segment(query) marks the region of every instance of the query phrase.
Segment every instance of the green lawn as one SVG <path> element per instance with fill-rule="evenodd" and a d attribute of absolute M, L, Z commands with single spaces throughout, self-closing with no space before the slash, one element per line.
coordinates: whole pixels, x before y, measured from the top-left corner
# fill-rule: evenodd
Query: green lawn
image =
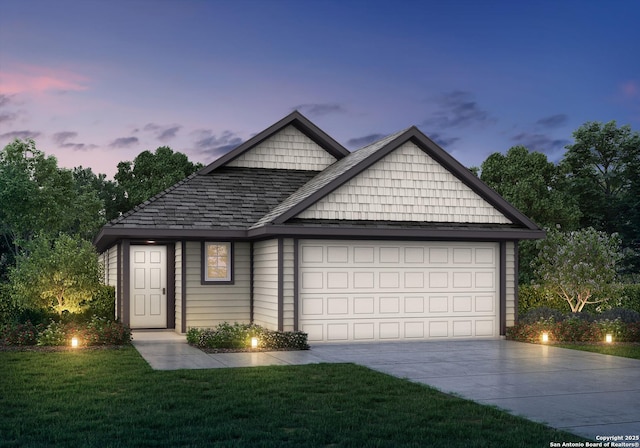
<path fill-rule="evenodd" d="M 327 364 L 300 366 L 170 371 L 152 371 L 131 346 L 118 350 L 87 350 L 50 353 L 34 352 L 0 352 L 0 447 L 54 446 L 58 447 L 179 446 L 358 446 L 517 447 L 548 447 L 551 441 L 579 441 L 583 439 L 508 414 L 495 409 L 443 394 L 427 387 L 392 377 L 353 364 Z"/>
<path fill-rule="evenodd" d="M 587 351 L 610 355 L 632 358 L 636 359 L 640 359 L 640 344 L 615 344 L 611 345 L 597 344 L 574 344 L 563 343 L 559 344 L 555 344 L 554 346 L 571 349 Z"/>

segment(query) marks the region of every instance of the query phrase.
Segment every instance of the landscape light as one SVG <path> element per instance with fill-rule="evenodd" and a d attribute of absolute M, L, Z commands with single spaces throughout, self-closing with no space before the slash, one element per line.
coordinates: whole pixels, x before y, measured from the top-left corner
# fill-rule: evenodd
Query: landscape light
<path fill-rule="evenodd" d="M 547 332 L 543 332 L 541 338 L 542 342 L 544 343 L 548 342 L 549 338 L 549 336 Z"/>
<path fill-rule="evenodd" d="M 251 340 L 251 348 L 254 349 L 258 347 L 258 338 L 256 337 L 252 337 Z"/>
<path fill-rule="evenodd" d="M 608 343 L 612 343 L 612 334 L 606 334 L 605 338 L 605 342 Z"/>
<path fill-rule="evenodd" d="M 71 340 L 71 347 L 73 348 L 77 348 L 79 344 L 78 338 L 77 337 L 73 337 Z"/>

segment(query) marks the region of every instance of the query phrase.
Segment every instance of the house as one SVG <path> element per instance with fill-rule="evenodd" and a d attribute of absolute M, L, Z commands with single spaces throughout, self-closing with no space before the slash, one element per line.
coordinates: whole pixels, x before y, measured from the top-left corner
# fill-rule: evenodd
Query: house
<path fill-rule="evenodd" d="M 519 240 L 543 238 L 544 232 L 414 126 L 351 153 L 297 111 L 284 118 L 194 174 L 104 226 L 94 241 L 105 267 L 105 282 L 116 287 L 116 315 L 133 328 L 167 328 L 183 334 L 191 327 L 212 327 L 224 321 L 253 322 L 271 329 L 304 331 L 312 342 L 441 339 L 446 338 L 498 338 L 513 323 L 517 312 L 517 249 Z"/>

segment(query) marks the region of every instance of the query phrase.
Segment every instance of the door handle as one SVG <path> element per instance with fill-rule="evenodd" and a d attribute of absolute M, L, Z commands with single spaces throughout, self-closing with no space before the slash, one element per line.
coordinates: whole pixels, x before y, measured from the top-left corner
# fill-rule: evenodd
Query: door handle
<path fill-rule="evenodd" d="M 166 288 L 163 287 L 162 290 L 162 294 L 165 295 L 166 293 Z"/>

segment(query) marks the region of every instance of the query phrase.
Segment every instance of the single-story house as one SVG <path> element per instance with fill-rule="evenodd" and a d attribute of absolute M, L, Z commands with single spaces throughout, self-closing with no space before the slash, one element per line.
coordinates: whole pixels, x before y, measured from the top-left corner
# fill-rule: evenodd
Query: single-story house
<path fill-rule="evenodd" d="M 183 334 L 191 327 L 211 327 L 223 322 L 252 322 L 271 329 L 307 332 L 311 342 L 415 340 L 453 338 L 498 338 L 515 321 L 517 312 L 517 241 L 544 237 L 543 231 L 414 126 L 350 152 L 301 114 L 297 110 L 197 172 L 104 226 L 94 241 L 104 263 L 106 283 L 116 287 L 116 316 L 134 329 L 167 328 Z"/>

